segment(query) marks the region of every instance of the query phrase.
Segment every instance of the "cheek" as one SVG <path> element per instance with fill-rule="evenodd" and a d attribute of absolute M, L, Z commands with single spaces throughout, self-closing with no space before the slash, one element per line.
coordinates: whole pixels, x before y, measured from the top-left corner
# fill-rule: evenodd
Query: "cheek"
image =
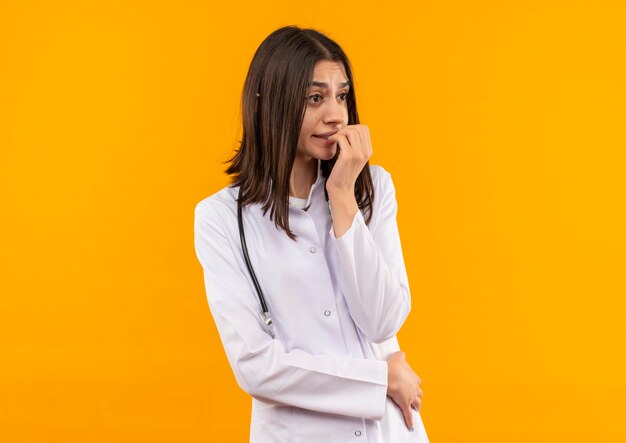
<path fill-rule="evenodd" d="M 299 136 L 300 140 L 308 139 L 306 138 L 310 137 L 313 133 L 313 125 L 306 121 L 306 118 L 302 125 Z"/>
<path fill-rule="evenodd" d="M 307 112 L 304 117 L 303 120 L 303 128 L 311 128 L 313 125 L 313 123 L 315 120 L 314 114 L 311 112 Z"/>
<path fill-rule="evenodd" d="M 311 136 L 311 130 L 303 124 L 301 128 L 300 133 L 298 139 L 298 149 L 302 149 L 309 141 L 309 139 Z"/>

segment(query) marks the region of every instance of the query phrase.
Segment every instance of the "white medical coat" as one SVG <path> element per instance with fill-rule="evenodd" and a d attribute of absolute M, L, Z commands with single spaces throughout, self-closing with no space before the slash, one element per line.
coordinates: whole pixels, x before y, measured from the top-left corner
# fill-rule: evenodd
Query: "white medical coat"
<path fill-rule="evenodd" d="M 375 192 L 372 218 L 369 227 L 358 210 L 350 227 L 339 239 L 335 237 L 329 210 L 324 195 L 324 182 L 318 161 L 317 178 L 310 191 L 306 210 L 289 206 L 289 226 L 298 237 L 295 243 L 263 213 L 259 204 L 243 207 L 243 222 L 250 259 L 273 319 L 276 336 L 272 338 L 258 317 L 260 305 L 242 253 L 237 221 L 237 187 L 228 186 L 199 202 L 195 208 L 194 232 L 196 253 L 203 269 L 207 300 L 229 362 L 240 387 L 252 396 L 250 443 L 335 443 L 342 442 L 395 443 L 428 441 L 419 413 L 413 410 L 415 431 L 407 430 L 400 408 L 387 395 L 387 356 L 400 349 L 396 335 L 410 311 L 411 299 L 396 219 L 397 205 L 391 176 L 382 166 L 370 165 Z"/>

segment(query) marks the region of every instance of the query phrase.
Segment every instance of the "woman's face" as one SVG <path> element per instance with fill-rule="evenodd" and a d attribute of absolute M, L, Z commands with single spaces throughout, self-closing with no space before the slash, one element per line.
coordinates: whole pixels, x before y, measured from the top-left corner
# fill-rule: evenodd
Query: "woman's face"
<path fill-rule="evenodd" d="M 306 108 L 297 148 L 297 155 L 304 160 L 316 159 L 329 160 L 336 154 L 337 142 L 329 142 L 322 137 L 336 132 L 348 124 L 348 118 L 347 97 L 350 85 L 347 84 L 348 80 L 342 63 L 324 60 L 317 63 L 314 69 L 313 80 L 309 87 L 306 99 Z"/>

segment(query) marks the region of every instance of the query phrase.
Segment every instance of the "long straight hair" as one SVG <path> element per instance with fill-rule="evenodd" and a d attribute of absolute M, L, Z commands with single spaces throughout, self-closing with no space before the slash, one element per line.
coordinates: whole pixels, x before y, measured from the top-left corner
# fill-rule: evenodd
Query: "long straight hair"
<path fill-rule="evenodd" d="M 270 219 L 294 241 L 297 237 L 289 228 L 289 181 L 296 154 L 298 140 L 306 108 L 306 96 L 316 63 L 323 60 L 343 63 L 350 85 L 346 101 L 350 125 L 359 123 L 352 70 L 348 58 L 338 44 L 317 30 L 300 28 L 296 26 L 285 26 L 274 31 L 263 41 L 254 54 L 244 85 L 241 104 L 243 128 L 242 140 L 234 156 L 227 161 L 231 163 L 225 172 L 232 176 L 231 187 L 239 186 L 241 190 L 241 205 L 260 203 L 264 216 L 270 209 Z M 368 161 L 357 178 L 355 185 L 355 198 L 367 224 L 371 221 L 374 192 Z M 339 154 L 339 148 L 333 159 L 320 161 L 323 177 L 328 177 Z"/>

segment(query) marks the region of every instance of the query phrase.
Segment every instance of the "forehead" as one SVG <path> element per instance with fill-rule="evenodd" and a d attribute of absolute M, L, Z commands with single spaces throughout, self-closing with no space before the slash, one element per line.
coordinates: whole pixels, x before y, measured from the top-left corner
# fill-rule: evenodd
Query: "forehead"
<path fill-rule="evenodd" d="M 322 60 L 316 64 L 314 68 L 312 81 L 318 83 L 316 82 L 331 84 L 338 84 L 347 82 L 348 80 L 343 63 L 334 61 Z"/>

